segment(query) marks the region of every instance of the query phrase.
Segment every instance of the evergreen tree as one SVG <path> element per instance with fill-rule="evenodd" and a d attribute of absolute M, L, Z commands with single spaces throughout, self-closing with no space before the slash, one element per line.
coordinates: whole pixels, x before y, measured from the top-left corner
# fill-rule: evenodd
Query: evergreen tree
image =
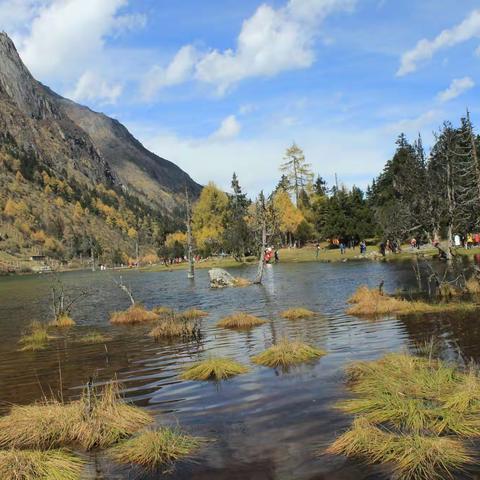
<path fill-rule="evenodd" d="M 280 170 L 285 174 L 288 180 L 288 190 L 294 194 L 296 205 L 298 205 L 301 191 L 303 189 L 309 188 L 313 180 L 313 174 L 311 170 L 311 165 L 306 162 L 304 154 L 301 148 L 294 143 L 287 150 L 284 158 L 285 162 L 280 166 Z"/>

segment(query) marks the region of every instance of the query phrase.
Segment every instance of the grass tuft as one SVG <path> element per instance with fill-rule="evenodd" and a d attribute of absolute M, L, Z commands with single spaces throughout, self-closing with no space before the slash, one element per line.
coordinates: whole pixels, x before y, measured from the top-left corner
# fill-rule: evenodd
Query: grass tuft
<path fill-rule="evenodd" d="M 266 321 L 262 319 L 247 313 L 238 312 L 224 318 L 217 323 L 218 327 L 233 329 L 249 329 L 266 323 Z"/>
<path fill-rule="evenodd" d="M 387 463 L 392 465 L 394 477 L 409 480 L 429 480 L 451 478 L 453 473 L 462 469 L 468 464 L 473 464 L 474 460 L 471 453 L 460 440 L 454 438 L 433 436 L 425 436 L 417 433 L 405 434 L 395 434 L 381 429 L 363 417 L 354 420 L 352 428 L 342 435 L 328 448 L 327 453 L 338 454 L 366 459 L 370 463 Z"/>
<path fill-rule="evenodd" d="M 110 322 L 113 324 L 126 325 L 130 325 L 150 322 L 155 321 L 159 319 L 159 314 L 148 310 L 143 306 L 139 304 L 135 304 L 126 310 L 125 311 L 113 312 L 110 317 Z"/>
<path fill-rule="evenodd" d="M 236 375 L 247 373 L 250 369 L 248 367 L 228 358 L 213 357 L 208 359 L 195 363 L 185 369 L 181 376 L 182 379 L 187 380 L 218 380 L 216 381 L 227 379 Z"/>
<path fill-rule="evenodd" d="M 157 306 L 151 310 L 161 318 L 166 317 L 173 316 L 175 312 L 172 308 L 164 306 Z"/>
<path fill-rule="evenodd" d="M 129 405 L 122 401 L 119 392 L 119 386 L 115 383 L 109 383 L 101 391 L 85 392 L 79 400 L 65 404 L 55 400 L 46 400 L 38 404 L 26 406 L 14 406 L 11 410 L 9 415 L 0 418 L 0 448 L 39 449 L 48 449 L 71 445 L 78 445 L 87 450 L 98 447 L 103 448 L 108 447 L 131 435 L 152 422 L 152 417 L 146 412 L 134 406 Z"/>
<path fill-rule="evenodd" d="M 51 327 L 66 328 L 71 327 L 76 325 L 76 322 L 67 314 L 63 314 L 59 316 L 48 325 L 53 326 Z"/>
<path fill-rule="evenodd" d="M 79 340 L 81 343 L 90 344 L 94 344 L 105 343 L 112 340 L 111 339 L 111 338 L 97 331 L 90 331 L 92 332 L 88 332 Z"/>
<path fill-rule="evenodd" d="M 478 279 L 474 277 L 471 278 L 465 282 L 465 290 L 470 294 L 480 294 L 480 283 L 479 279 Z"/>
<path fill-rule="evenodd" d="M 206 312 L 202 310 L 194 308 L 193 308 L 186 310 L 178 314 L 178 317 L 188 320 L 195 320 L 209 316 L 208 312 Z"/>
<path fill-rule="evenodd" d="M 252 361 L 257 364 L 269 367 L 276 368 L 278 367 L 287 368 L 291 366 L 315 360 L 322 356 L 326 355 L 325 351 L 298 341 L 291 341 L 285 338 L 265 351 L 253 357 L 252 356 Z"/>
<path fill-rule="evenodd" d="M 21 346 L 20 351 L 35 351 L 42 350 L 46 348 L 50 339 L 46 326 L 40 322 L 35 321 L 30 324 L 29 333 L 26 332 L 21 338 L 19 342 Z"/>
<path fill-rule="evenodd" d="M 155 340 L 159 340 L 163 338 L 176 338 L 180 337 L 184 339 L 199 339 L 201 334 L 199 326 L 196 321 L 185 319 L 182 317 L 171 316 L 160 320 L 158 324 L 150 331 L 149 336 L 153 337 Z"/>
<path fill-rule="evenodd" d="M 242 277 L 235 277 L 234 280 L 234 286 L 237 287 L 246 287 L 252 285 L 252 281 L 249 280 Z"/>
<path fill-rule="evenodd" d="M 109 452 L 110 457 L 115 461 L 120 463 L 140 465 L 144 468 L 152 471 L 161 466 L 170 466 L 175 462 L 194 453 L 201 445 L 202 439 L 187 435 L 179 431 L 164 427 L 159 429 L 145 432 L 131 439 L 127 440 L 112 448 Z"/>
<path fill-rule="evenodd" d="M 391 314 L 404 315 L 443 312 L 465 310 L 473 310 L 477 308 L 475 304 L 463 302 L 456 302 L 432 304 L 420 301 L 409 301 L 405 299 L 400 299 L 392 297 L 381 292 L 376 288 L 370 289 L 366 286 L 360 286 L 349 300 L 351 307 L 347 310 L 347 314 L 361 316 L 373 316 Z"/>
<path fill-rule="evenodd" d="M 315 316 L 315 312 L 312 311 L 304 308 L 290 308 L 280 313 L 281 317 L 291 320 L 294 320 L 308 318 Z"/>
<path fill-rule="evenodd" d="M 46 452 L 26 450 L 12 450 L 0 451 L 0 478 L 3 480 L 79 480 L 83 466 L 83 462 L 77 457 L 68 452 L 61 450 L 51 450 Z"/>

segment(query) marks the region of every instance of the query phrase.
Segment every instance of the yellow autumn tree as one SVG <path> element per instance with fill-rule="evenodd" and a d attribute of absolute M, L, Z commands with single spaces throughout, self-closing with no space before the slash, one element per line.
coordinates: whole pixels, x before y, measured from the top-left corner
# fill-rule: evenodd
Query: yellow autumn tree
<path fill-rule="evenodd" d="M 280 233 L 284 236 L 285 240 L 289 241 L 290 240 L 300 224 L 304 219 L 302 212 L 294 205 L 288 193 L 280 188 L 273 196 L 273 203 L 278 219 Z"/>
<path fill-rule="evenodd" d="M 169 248 L 173 248 L 174 247 L 176 242 L 180 243 L 181 245 L 186 246 L 187 244 L 187 237 L 186 233 L 182 232 L 174 232 L 176 233 L 168 234 L 166 237 L 165 245 Z"/>
<path fill-rule="evenodd" d="M 192 218 L 192 231 L 198 248 L 207 254 L 218 252 L 221 248 L 224 230 L 224 221 L 228 206 L 228 196 L 222 191 L 211 181 L 202 191 L 199 199 L 194 206 Z"/>

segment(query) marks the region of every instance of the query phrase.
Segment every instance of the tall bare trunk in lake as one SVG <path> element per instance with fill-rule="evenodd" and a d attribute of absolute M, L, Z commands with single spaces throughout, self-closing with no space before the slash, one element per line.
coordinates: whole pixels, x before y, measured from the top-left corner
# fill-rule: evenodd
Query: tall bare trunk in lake
<path fill-rule="evenodd" d="M 453 236 L 453 227 L 455 202 L 454 197 L 454 191 L 452 173 L 451 156 L 447 153 L 446 175 L 447 195 L 447 207 L 448 217 L 447 238 L 447 242 L 446 255 L 447 261 L 452 261 Z"/>
<path fill-rule="evenodd" d="M 188 192 L 188 188 L 185 189 L 186 197 L 186 203 L 187 225 L 187 256 L 189 264 L 188 275 L 188 279 L 193 279 L 195 275 L 195 270 L 193 254 L 193 241 L 192 236 L 191 213 L 191 209 Z"/>
<path fill-rule="evenodd" d="M 265 264 L 265 251 L 267 247 L 267 236 L 266 221 L 264 218 L 262 226 L 262 244 L 257 272 L 254 282 L 254 284 L 262 284 L 263 275 Z"/>

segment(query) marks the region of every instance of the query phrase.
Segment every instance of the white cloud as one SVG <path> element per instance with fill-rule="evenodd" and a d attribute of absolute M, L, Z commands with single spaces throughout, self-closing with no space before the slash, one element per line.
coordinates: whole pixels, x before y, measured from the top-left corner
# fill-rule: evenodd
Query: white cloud
<path fill-rule="evenodd" d="M 175 83 L 179 83 L 193 76 L 196 80 L 215 86 L 219 94 L 224 93 L 228 88 L 242 80 L 250 77 L 273 76 L 283 71 L 306 68 L 312 65 L 315 59 L 314 42 L 319 33 L 319 26 L 328 15 L 336 11 L 347 11 L 352 9 L 357 0 L 290 0 L 285 6 L 276 9 L 266 4 L 260 5 L 253 15 L 244 21 L 234 49 L 219 50 L 213 49 L 205 53 L 199 54 L 194 64 L 188 64 L 188 69 L 183 70 L 184 76 L 178 76 Z M 158 69 L 159 82 L 149 82 L 149 92 L 151 96 L 162 87 L 172 84 L 164 80 L 167 73 L 177 60 L 181 50 L 166 69 Z M 192 45 L 183 48 L 188 48 L 192 50 Z M 188 60 L 193 60 L 191 55 Z"/>
<path fill-rule="evenodd" d="M 445 29 L 436 37 L 432 40 L 424 39 L 420 40 L 414 48 L 406 52 L 402 55 L 400 67 L 397 72 L 397 76 L 403 76 L 413 72 L 418 68 L 418 64 L 433 57 L 436 52 L 447 47 L 451 47 L 469 40 L 473 38 L 480 37 L 480 10 L 474 10 L 459 24 L 450 29 Z"/>
<path fill-rule="evenodd" d="M 142 87 L 142 93 L 144 98 L 149 99 L 153 97 L 162 88 L 182 83 L 189 79 L 192 75 L 198 55 L 193 46 L 188 45 L 181 48 L 177 53 L 169 65 L 165 68 L 158 66 L 154 66 L 148 73 L 144 79 Z"/>
<path fill-rule="evenodd" d="M 438 98 L 441 102 L 446 102 L 456 98 L 462 94 L 475 86 L 475 82 L 469 76 L 462 78 L 458 79 L 454 79 L 450 85 L 447 89 L 439 93 Z"/>
<path fill-rule="evenodd" d="M 241 129 L 241 125 L 236 119 L 235 115 L 230 115 L 224 119 L 221 123 L 220 128 L 211 135 L 211 139 L 216 140 L 221 140 L 221 141 L 234 138 L 240 133 Z"/>
<path fill-rule="evenodd" d="M 442 118 L 445 116 L 443 111 L 436 109 L 431 109 L 416 117 L 404 119 L 390 124 L 385 127 L 385 131 L 397 135 L 404 132 L 408 136 L 416 136 L 418 133 L 427 128 L 435 128 L 437 123 L 441 122 Z"/>
<path fill-rule="evenodd" d="M 122 85 L 118 84 L 109 83 L 97 74 L 91 71 L 86 71 L 80 78 L 77 83 L 74 90 L 65 95 L 75 101 L 99 101 L 103 104 L 115 104 L 123 90 Z"/>

